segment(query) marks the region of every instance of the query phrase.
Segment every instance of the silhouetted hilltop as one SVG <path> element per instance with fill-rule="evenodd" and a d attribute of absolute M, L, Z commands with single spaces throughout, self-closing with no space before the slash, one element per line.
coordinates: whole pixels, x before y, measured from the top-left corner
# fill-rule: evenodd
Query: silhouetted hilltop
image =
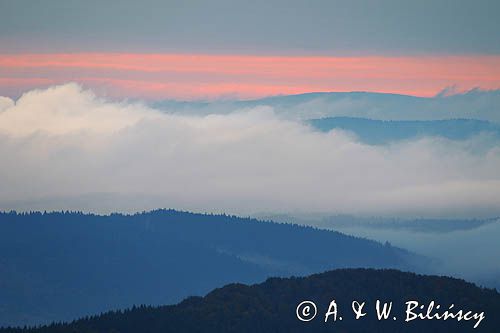
<path fill-rule="evenodd" d="M 158 210 L 134 215 L 113 214 L 108 216 L 68 212 L 52 213 L 0 213 L 0 325 L 38 324 L 71 319 L 108 310 L 130 307 L 134 304 L 172 304 L 188 296 L 204 294 L 214 288 L 232 282 L 255 283 L 271 276 L 305 275 L 334 268 L 353 267 L 395 268 L 418 271 L 427 261 L 402 249 L 339 233 L 294 225 L 258 221 L 254 219 L 223 215 L 195 214 L 170 210 Z"/>
<path fill-rule="evenodd" d="M 114 332 L 118 333 L 213 332 L 221 333 L 230 332 L 394 332 L 496 332 L 500 324 L 500 294 L 494 290 L 482 289 L 464 281 L 447 277 L 425 276 L 393 270 L 349 269 L 340 269 L 303 278 L 272 278 L 261 284 L 254 285 L 232 284 L 213 291 L 203 298 L 191 297 L 177 305 L 157 307 L 143 306 L 124 311 L 109 312 L 98 316 L 84 318 L 68 324 L 56 324 L 36 329 L 16 330 L 0 330 L 1 333 L 61 333 L 65 332 L 84 333 L 95 333 Z M 442 313 L 454 304 L 451 312 L 456 313 L 460 310 L 469 311 L 478 315 L 484 311 L 484 320 L 414 320 L 406 323 L 406 301 L 417 301 L 427 307 L 421 313 L 426 313 L 428 303 L 433 300 L 441 306 L 440 310 L 434 309 L 431 313 Z M 296 307 L 304 300 L 314 301 L 317 308 L 317 315 L 312 321 L 306 322 L 299 321 L 296 316 Z M 387 320 L 377 320 L 375 301 L 394 302 Z M 350 304 L 354 300 L 367 303 L 362 310 L 367 315 L 356 321 Z M 332 298 L 338 306 L 338 318 L 334 323 L 332 314 L 327 323 L 323 321 Z M 477 329 L 472 328 L 479 322 Z M 420 313 L 414 308 L 413 313 Z"/>

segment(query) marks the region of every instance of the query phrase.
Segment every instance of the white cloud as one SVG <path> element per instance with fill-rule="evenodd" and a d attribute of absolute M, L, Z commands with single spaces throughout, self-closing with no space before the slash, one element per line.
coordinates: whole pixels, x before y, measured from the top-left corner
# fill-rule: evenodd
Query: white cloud
<path fill-rule="evenodd" d="M 39 131 L 51 135 L 59 135 L 73 133 L 80 131 L 86 131 L 106 133 L 122 129 L 132 125 L 145 118 L 153 118 L 159 116 L 157 112 L 143 107 L 138 104 L 133 105 L 108 103 L 99 99 L 90 90 L 83 90 L 77 84 L 71 83 L 64 85 L 53 87 L 43 90 L 34 90 L 26 93 L 14 104 L 7 99 L 3 103 L 0 99 L 0 109 L 4 111 L 1 117 L 0 130 L 15 136 L 22 136 L 31 134 Z"/>
<path fill-rule="evenodd" d="M 139 104 L 113 103 L 101 100 L 76 85 L 71 84 L 26 93 L 14 105 L 8 104 L 0 114 L 0 154 L 3 158 L 0 167 L 0 209 L 80 209 L 97 211 L 134 210 L 167 207 L 196 210 L 223 211 L 246 214 L 261 211 L 317 211 L 368 214 L 407 214 L 424 216 L 487 215 L 500 213 L 500 146 L 483 144 L 480 138 L 463 142 L 427 138 L 385 146 L 370 146 L 359 143 L 350 134 L 338 131 L 318 133 L 298 122 L 285 120 L 275 115 L 272 108 L 264 107 L 242 110 L 223 115 L 189 116 L 161 113 Z"/>
<path fill-rule="evenodd" d="M 0 96 L 0 112 L 1 112 L 7 109 L 12 107 L 14 105 L 14 101 L 11 98 Z"/>

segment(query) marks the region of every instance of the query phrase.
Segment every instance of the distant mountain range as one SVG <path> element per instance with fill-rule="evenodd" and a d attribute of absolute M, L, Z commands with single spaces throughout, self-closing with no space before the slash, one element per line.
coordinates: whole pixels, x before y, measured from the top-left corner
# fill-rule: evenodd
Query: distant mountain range
<path fill-rule="evenodd" d="M 495 223 L 500 223 L 500 217 L 481 219 L 458 219 L 444 218 L 440 219 L 424 218 L 415 219 L 410 218 L 364 217 L 349 215 L 333 215 L 317 213 L 288 214 L 270 214 L 261 213 L 254 216 L 259 219 L 270 220 L 281 223 L 289 223 L 301 225 L 308 225 L 324 229 L 338 230 L 347 227 L 360 227 L 369 229 L 388 230 L 403 230 L 424 233 L 431 233 L 435 234 L 469 230 L 475 229 L 483 226 Z"/>
<path fill-rule="evenodd" d="M 188 102 L 176 101 L 162 101 L 153 103 L 152 106 L 168 113 L 183 115 L 227 114 L 247 110 L 256 110 L 260 107 L 270 107 L 278 117 L 303 122 L 320 131 L 327 132 L 333 129 L 339 129 L 352 132 L 365 144 L 381 144 L 424 137 L 439 137 L 455 140 L 464 140 L 480 134 L 489 135 L 496 143 L 500 138 L 500 121 L 497 106 L 500 101 L 500 90 L 490 91 L 473 90 L 467 93 L 448 96 L 442 95 L 428 98 L 394 94 L 359 92 L 325 92 L 269 97 L 255 100 L 241 101 Z"/>
<path fill-rule="evenodd" d="M 362 142 L 370 144 L 385 144 L 393 141 L 406 140 L 424 137 L 441 137 L 453 140 L 465 140 L 482 133 L 493 137 L 497 140 L 500 139 L 500 125 L 485 121 L 468 119 L 461 119 L 418 121 L 389 121 L 347 117 L 334 117 L 328 118 L 315 119 L 308 121 L 312 126 L 320 131 L 327 132 L 333 129 L 339 129 L 353 132 Z"/>
<path fill-rule="evenodd" d="M 78 213 L 0 213 L 0 325 L 29 325 L 66 320 L 101 311 L 130 307 L 134 304 L 172 304 L 188 296 L 204 294 L 214 288 L 231 282 L 255 283 L 272 276 L 304 275 L 336 268 L 359 267 L 386 268 L 421 271 L 429 265 L 429 260 L 393 246 L 329 231 L 294 225 L 264 222 L 253 219 L 222 215 L 195 214 L 170 210 L 158 210 L 134 215 L 114 214 L 107 216 Z"/>
<path fill-rule="evenodd" d="M 151 106 L 169 113 L 186 115 L 193 114 L 199 115 L 216 114 L 224 114 L 264 106 L 270 107 L 278 116 L 288 119 L 305 120 L 335 117 L 352 117 L 369 119 L 406 121 L 417 120 L 477 119 L 500 124 L 500 114 L 497 109 L 500 104 L 500 90 L 482 91 L 484 90 L 475 89 L 465 93 L 448 95 L 442 94 L 432 97 L 423 97 L 386 93 L 360 92 L 322 92 L 268 97 L 254 100 L 237 101 L 186 102 L 169 100 L 154 102 Z"/>
<path fill-rule="evenodd" d="M 114 332 L 118 333 L 211 332 L 223 333 L 228 332 L 278 332 L 438 332 L 497 332 L 500 325 L 500 294 L 494 290 L 482 289 L 464 281 L 446 277 L 426 276 L 392 270 L 342 269 L 300 278 L 273 278 L 256 285 L 231 284 L 213 291 L 204 297 L 191 297 L 176 305 L 156 307 L 142 306 L 123 311 L 108 312 L 98 316 L 88 317 L 66 324 L 58 324 L 32 329 L 0 329 L 0 333 L 95 333 Z M 435 302 L 430 314 L 442 314 L 447 310 L 455 315 L 471 311 L 467 317 L 472 320 L 428 320 L 415 320 L 414 314 L 426 314 L 431 301 Z M 378 320 L 376 310 L 376 300 L 393 304 L 387 319 Z M 351 305 L 353 301 L 366 302 L 362 310 L 366 315 L 356 320 Z M 336 303 L 338 313 L 335 322 L 332 314 L 325 323 L 325 315 L 333 299 Z M 296 309 L 303 300 L 314 301 L 317 312 L 310 305 L 309 312 Z M 406 313 L 408 301 L 418 302 L 418 306 Z M 300 321 L 297 317 L 297 311 L 303 320 L 317 314 L 310 322 Z M 414 318 L 407 322 L 406 318 Z"/>

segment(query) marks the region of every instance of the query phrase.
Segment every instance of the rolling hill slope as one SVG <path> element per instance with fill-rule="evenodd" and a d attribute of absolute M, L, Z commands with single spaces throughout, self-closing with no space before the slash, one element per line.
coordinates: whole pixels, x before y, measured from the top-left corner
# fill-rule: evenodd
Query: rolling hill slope
<path fill-rule="evenodd" d="M 171 304 L 191 295 L 202 295 L 214 288 L 231 282 L 256 283 L 270 276 L 305 275 L 334 268 L 351 267 L 397 268 L 417 271 L 427 264 L 427 260 L 404 250 L 364 239 L 347 236 L 341 233 L 298 226 L 258 221 L 254 219 L 222 215 L 206 215 L 167 210 L 129 215 L 114 214 L 107 216 L 77 213 L 0 213 L 0 325 L 38 324 L 70 319 L 107 310 L 129 307 L 135 304 Z"/>

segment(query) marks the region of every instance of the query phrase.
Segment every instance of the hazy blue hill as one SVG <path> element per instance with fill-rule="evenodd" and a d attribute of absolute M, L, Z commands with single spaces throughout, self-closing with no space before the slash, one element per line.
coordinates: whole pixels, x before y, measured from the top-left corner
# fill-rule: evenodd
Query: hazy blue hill
<path fill-rule="evenodd" d="M 0 325 L 13 324 L 31 324 L 70 319 L 88 314 L 140 304 L 169 304 L 191 295 L 201 295 L 216 287 L 232 282 L 252 283 L 261 281 L 270 276 L 304 275 L 335 268 L 348 267 L 389 267 L 412 270 L 421 268 L 427 261 L 402 249 L 338 233 L 294 225 L 280 224 L 230 216 L 195 214 L 170 210 L 160 210 L 132 215 L 113 214 L 105 216 L 77 213 L 0 213 Z"/>
<path fill-rule="evenodd" d="M 275 96 L 252 100 L 227 100 L 206 102 L 202 101 L 186 102 L 169 100 L 155 102 L 150 105 L 169 113 L 205 115 L 210 114 L 224 114 L 233 112 L 237 110 L 251 109 L 260 106 L 270 106 L 276 114 L 286 119 L 299 120 L 306 120 L 333 117 L 352 117 L 383 120 L 402 120 L 406 121 L 419 120 L 474 119 L 489 121 L 496 124 L 500 124 L 498 109 L 500 101 L 500 90 L 493 90 L 487 91 L 474 89 L 465 93 L 449 95 L 445 92 L 433 97 L 422 97 L 385 93 L 363 92 L 322 92 Z"/>
<path fill-rule="evenodd" d="M 232 332 L 425 332 L 496 332 L 500 324 L 500 318 L 497 314 L 500 309 L 500 294 L 494 290 L 482 289 L 462 280 L 444 277 L 418 275 L 394 270 L 341 269 L 301 278 L 273 278 L 257 285 L 232 284 L 213 291 L 203 298 L 197 297 L 188 298 L 177 305 L 157 307 L 143 306 L 124 311 L 110 312 L 97 316 L 78 320 L 69 324 L 60 324 L 28 330 L 5 330 L 0 332 L 5 333 L 23 332 L 54 333 L 71 332 L 75 333 L 106 332 L 124 333 L 195 332 L 217 333 Z M 475 321 L 458 321 L 416 320 L 405 324 L 405 303 L 410 299 L 426 305 L 433 300 L 446 310 L 453 303 L 456 310 L 485 312 L 485 319 L 474 329 Z M 313 321 L 306 323 L 298 321 L 295 314 L 296 307 L 302 300 L 313 300 L 318 307 L 318 315 Z M 375 304 L 377 298 L 383 302 L 393 302 L 390 320 L 376 321 Z M 336 300 L 342 321 L 324 323 L 324 315 L 332 298 Z M 354 320 L 351 304 L 352 300 L 364 301 L 367 315 L 360 320 Z"/>
<path fill-rule="evenodd" d="M 276 113 L 284 115 L 289 114 L 291 118 L 295 118 L 296 108 L 310 105 L 311 108 L 318 107 L 313 103 L 320 101 L 326 112 L 333 106 L 346 101 L 356 104 L 367 105 L 374 104 L 379 108 L 386 108 L 391 112 L 403 105 L 411 104 L 414 108 L 424 107 L 429 99 L 425 98 L 406 95 L 383 93 L 359 92 L 314 92 L 299 94 L 273 96 L 250 100 L 225 100 L 209 102 L 205 101 L 186 101 L 166 100 L 153 102 L 150 105 L 155 108 L 175 113 L 190 114 L 201 114 L 228 113 L 238 109 L 251 108 L 265 105 L 273 107 Z M 307 113 L 299 117 L 307 119 Z"/>
<path fill-rule="evenodd" d="M 423 103 L 428 99 L 414 96 L 389 93 L 377 93 L 369 92 L 355 91 L 353 92 L 316 92 L 291 95 L 266 97 L 261 99 L 239 102 L 245 105 L 254 105 L 267 104 L 279 107 L 291 107 L 300 104 L 304 104 L 319 99 L 325 102 L 335 102 L 346 99 L 357 101 L 364 101 L 368 100 L 372 103 L 383 103 L 391 105 L 395 104 L 412 102 L 413 103 Z"/>
<path fill-rule="evenodd" d="M 467 119 L 433 120 L 425 121 L 389 121 L 347 117 L 332 117 L 328 118 L 315 119 L 308 121 L 312 126 L 320 131 L 327 132 L 333 129 L 340 129 L 354 132 L 361 141 L 370 144 L 384 144 L 392 141 L 405 140 L 426 136 L 441 137 L 454 140 L 463 140 L 482 133 L 487 133 L 494 136 L 495 138 L 500 139 L 500 126 L 486 121 Z"/>
<path fill-rule="evenodd" d="M 268 214 L 263 213 L 254 215 L 256 218 L 268 220 L 272 220 L 276 222 L 297 224 L 302 225 L 309 225 L 323 229 L 336 230 L 341 230 L 347 227 L 357 227 L 370 229 L 387 230 L 404 230 L 416 232 L 437 234 L 458 231 L 464 231 L 476 229 L 489 224 L 500 223 L 500 217 L 479 219 L 435 218 L 409 218 L 367 217 L 348 215 L 311 214 L 305 213 L 296 215 L 292 214 Z"/>
<path fill-rule="evenodd" d="M 266 104 L 284 106 L 291 106 L 311 101 L 320 98 L 324 98 L 330 101 L 334 101 L 348 97 L 355 99 L 366 99 L 382 101 L 414 101 L 425 100 L 429 98 L 415 96 L 389 93 L 383 93 L 356 91 L 351 92 L 313 92 L 285 95 L 278 95 L 254 99 L 242 100 L 222 100 L 217 102 L 244 106 L 253 106 Z M 189 101 L 167 100 L 161 100 L 150 103 L 151 105 L 160 108 L 172 106 L 187 106 L 191 105 L 201 107 L 207 106 L 211 103 L 207 101 Z"/>

